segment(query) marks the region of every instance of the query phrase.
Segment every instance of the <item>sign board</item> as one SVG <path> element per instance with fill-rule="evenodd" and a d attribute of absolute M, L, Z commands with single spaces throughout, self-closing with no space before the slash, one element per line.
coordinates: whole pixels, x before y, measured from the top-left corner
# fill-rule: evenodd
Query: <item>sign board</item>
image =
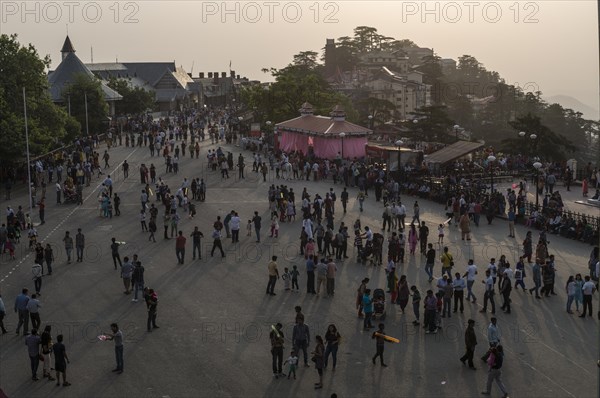
<path fill-rule="evenodd" d="M 252 123 L 251 125 L 250 132 L 250 136 L 255 137 L 260 137 L 261 135 L 260 123 Z"/>

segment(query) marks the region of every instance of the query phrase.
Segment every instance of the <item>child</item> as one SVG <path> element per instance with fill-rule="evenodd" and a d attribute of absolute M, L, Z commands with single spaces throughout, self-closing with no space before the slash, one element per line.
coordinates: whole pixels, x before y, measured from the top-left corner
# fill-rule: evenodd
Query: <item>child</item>
<path fill-rule="evenodd" d="M 189 218 L 192 219 L 196 214 L 196 208 L 194 203 L 193 202 L 189 202 L 188 206 L 189 208 Z"/>
<path fill-rule="evenodd" d="M 146 215 L 144 210 L 141 210 L 140 213 L 140 220 L 142 231 L 142 232 L 146 231 L 147 233 L 148 229 L 146 222 Z"/>
<path fill-rule="evenodd" d="M 291 273 L 292 283 L 292 288 L 293 290 L 295 286 L 296 291 L 300 291 L 299 290 L 298 280 L 299 272 L 296 265 L 294 265 Z"/>
<path fill-rule="evenodd" d="M 444 236 L 444 224 L 439 224 L 438 229 L 438 244 L 443 244 Z"/>
<path fill-rule="evenodd" d="M 112 219 L 113 213 L 113 206 L 111 201 L 109 199 L 107 206 L 108 217 L 111 219 Z"/>
<path fill-rule="evenodd" d="M 247 232 L 246 236 L 251 236 L 252 232 L 252 220 L 248 220 L 247 227 L 246 225 Z"/>
<path fill-rule="evenodd" d="M 288 373 L 288 377 L 286 378 L 290 379 L 290 376 L 293 372 L 294 379 L 296 379 L 296 370 L 298 361 L 298 357 L 294 351 L 292 351 L 289 358 L 284 362 L 284 365 L 287 364 L 289 365 Z"/>
<path fill-rule="evenodd" d="M 282 277 L 283 282 L 284 280 L 284 286 L 286 291 L 289 291 L 290 289 L 290 285 L 291 275 L 288 268 L 286 267 L 285 266 L 284 271 Z"/>
<path fill-rule="evenodd" d="M 271 231 L 270 237 L 273 237 L 278 238 L 279 225 L 278 220 L 277 212 L 275 210 L 272 214 L 271 222 L 271 226 L 270 233 Z"/>

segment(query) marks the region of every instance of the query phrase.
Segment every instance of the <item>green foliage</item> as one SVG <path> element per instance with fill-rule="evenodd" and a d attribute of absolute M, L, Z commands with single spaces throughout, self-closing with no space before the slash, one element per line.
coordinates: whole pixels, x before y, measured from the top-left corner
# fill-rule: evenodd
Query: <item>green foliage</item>
<path fill-rule="evenodd" d="M 328 115 L 336 104 L 343 105 L 349 120 L 357 120 L 358 116 L 354 110 L 350 101 L 347 97 L 332 90 L 319 72 L 305 65 L 291 65 L 281 69 L 271 69 L 270 73 L 275 77 L 275 82 L 269 86 L 256 85 L 243 88 L 241 94 L 243 102 L 249 108 L 254 110 L 255 120 L 263 125 L 267 120 L 276 123 L 299 116 L 299 110 L 304 102 L 308 102 L 313 105 L 315 114 Z"/>
<path fill-rule="evenodd" d="M 454 136 L 449 134 L 450 129 L 454 126 L 454 121 L 448 117 L 446 106 L 426 106 L 412 113 L 417 122 L 411 121 L 404 122 L 405 127 L 409 130 L 410 137 L 419 141 L 450 143 L 454 141 Z"/>
<path fill-rule="evenodd" d="M 90 135 L 103 133 L 107 128 L 108 104 L 107 106 L 101 86 L 101 82 L 97 79 L 83 74 L 79 74 L 74 76 L 73 82 L 64 88 L 62 94 L 63 100 L 66 105 L 70 102 L 71 114 L 80 124 L 82 128 L 82 134 L 87 134 L 86 123 L 86 100 L 87 102 L 87 113 L 89 133 Z"/>
<path fill-rule="evenodd" d="M 562 161 L 567 160 L 569 153 L 573 153 L 575 148 L 572 142 L 562 135 L 555 132 L 542 123 L 542 119 L 529 113 L 509 123 L 516 132 L 512 138 L 508 138 L 503 141 L 505 148 L 509 149 L 514 153 L 522 153 L 532 157 L 537 156 L 544 160 L 551 159 L 557 161 Z M 517 133 L 522 131 L 526 133 L 525 137 L 520 137 Z M 536 134 L 536 139 L 530 139 L 530 134 Z"/>
<path fill-rule="evenodd" d="M 155 98 L 155 94 L 139 87 L 133 87 L 128 79 L 119 79 L 111 77 L 107 85 L 123 96 L 122 100 L 115 102 L 115 113 L 118 115 L 130 115 L 142 113 L 154 107 Z"/>
<path fill-rule="evenodd" d="M 26 95 L 30 151 L 31 156 L 40 155 L 68 142 L 74 137 L 74 122 L 63 109 L 52 103 L 48 93 L 48 81 L 45 71 L 50 63 L 49 56 L 41 59 L 36 50 L 31 44 L 26 47 L 21 45 L 17 40 L 17 35 L 10 36 L 3 34 L 0 37 L 0 158 L 3 163 L 8 163 L 24 159 L 26 152 L 23 87 Z"/>

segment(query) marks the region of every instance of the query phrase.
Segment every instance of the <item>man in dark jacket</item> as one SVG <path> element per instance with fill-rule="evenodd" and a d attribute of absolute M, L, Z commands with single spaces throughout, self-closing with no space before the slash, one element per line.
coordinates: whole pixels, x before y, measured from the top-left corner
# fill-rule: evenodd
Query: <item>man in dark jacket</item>
<path fill-rule="evenodd" d="M 459 359 L 464 365 L 468 359 L 468 364 L 469 368 L 475 370 L 473 361 L 475 346 L 477 345 L 477 341 L 476 334 L 474 328 L 475 321 L 473 319 L 469 319 L 467 328 L 465 331 L 465 337 L 466 353 Z"/>

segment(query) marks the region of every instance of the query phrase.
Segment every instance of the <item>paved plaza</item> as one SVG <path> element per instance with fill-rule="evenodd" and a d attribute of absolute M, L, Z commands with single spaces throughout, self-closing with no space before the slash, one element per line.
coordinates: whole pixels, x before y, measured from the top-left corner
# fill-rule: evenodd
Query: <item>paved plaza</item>
<path fill-rule="evenodd" d="M 218 172 L 208 170 L 205 151 L 218 147 L 205 140 L 199 159 L 181 158 L 179 173 L 166 175 L 163 157 L 151 158 L 147 147 L 117 147 L 110 150 L 114 190 L 122 197 L 121 216 L 108 219 L 99 217 L 97 178 L 84 192 L 84 205 L 56 205 L 50 185 L 47 196 L 46 224 L 37 227 L 41 239 L 55 248 L 54 274 L 43 278 L 40 312 L 43 326 L 51 323 L 53 337 L 62 332 L 71 362 L 67 369 L 71 387 L 59 387 L 45 379 L 32 382 L 24 337 L 15 335 L 17 316 L 13 311 L 14 299 L 24 286 L 34 291 L 30 273 L 34 258 L 23 238 L 15 261 L 3 256 L 0 265 L 0 291 L 8 312 L 5 321 L 9 333 L 0 337 L 0 386 L 9 397 L 310 397 L 328 397 L 334 392 L 340 397 L 478 397 L 485 388 L 487 366 L 479 359 L 487 348 L 487 328 L 492 314 L 482 314 L 484 272 L 490 258 L 505 254 L 514 268 L 527 228 L 518 225 L 515 238 L 509 238 L 507 221 L 497 218 L 488 226 L 483 217 L 470 242 L 462 241 L 455 225 L 446 228 L 445 241 L 454 257 L 456 271 L 464 272 L 469 257 L 480 269 L 475 288 L 477 304 L 466 302 L 465 312 L 443 320 L 443 329 L 437 335 L 426 335 L 422 327 L 414 327 L 411 305 L 403 315 L 398 306 L 387 303 L 386 333 L 401 340 L 399 344 L 386 344 L 384 355 L 388 368 L 370 363 L 376 347 L 370 332 L 364 332 L 355 309 L 356 290 L 364 276 L 370 278 L 368 288 L 387 288 L 385 268 L 357 264 L 349 241 L 349 258 L 339 264 L 334 299 L 306 294 L 305 260 L 299 255 L 300 215 L 294 223 L 281 223 L 279 238 L 268 238 L 269 215 L 267 194 L 270 184 L 282 184 L 271 171 L 264 183 L 261 175 L 251 172 L 251 152 L 245 151 L 247 179 L 238 180 L 236 171 L 225 181 Z M 580 318 L 566 313 L 565 283 L 569 275 L 588 274 L 587 262 L 592 246 L 549 234 L 549 253 L 556 255 L 556 296 L 540 299 L 522 291 L 512 290 L 512 314 L 496 311 L 505 351 L 503 379 L 511 397 L 598 397 L 598 318 Z M 162 205 L 157 220 L 156 244 L 148 241 L 148 234 L 141 232 L 139 218 L 141 185 L 138 169 L 141 163 L 155 163 L 158 174 L 174 189 L 186 178 L 203 177 L 207 183 L 207 202 L 196 202 L 198 214 L 193 220 L 183 215 L 179 228 L 188 237 L 185 264 L 177 264 L 174 240 L 163 240 Z M 273 324 L 282 323 L 285 337 L 284 360 L 292 350 L 291 337 L 296 305 L 301 306 L 311 333 L 309 352 L 315 347 L 314 335 L 324 335 L 329 324 L 334 323 L 342 336 L 336 371 L 325 370 L 322 390 L 315 390 L 316 369 L 299 367 L 297 380 L 277 379 L 272 377 L 269 333 Z M 114 270 L 110 252 L 110 237 L 126 243 L 120 249 L 121 257 L 137 253 L 145 269 L 145 282 L 159 294 L 157 329 L 146 332 L 146 307 L 143 300 L 133 304 L 131 295 L 124 295 L 119 271 Z M 335 230 L 342 221 L 351 226 L 356 219 L 380 232 L 382 207 L 370 194 L 363 213 L 359 213 L 356 188 L 351 188 L 347 215 L 342 213 L 339 199 L 342 186 L 330 182 L 285 181 L 296 193 L 296 202 L 305 186 L 313 198 L 333 187 L 336 193 Z M 264 220 L 260 245 L 242 229 L 237 246 L 223 238 L 226 257 L 210 256 L 212 225 L 218 214 L 223 218 L 232 209 L 238 211 L 244 226 L 256 209 Z M 265 295 L 270 256 L 278 255 L 279 271 L 297 264 L 300 274 L 300 293 L 285 292 L 280 279 L 275 286 L 276 296 Z M 411 216 L 413 200 L 419 200 L 422 218 L 430 228 L 430 242 L 437 242 L 436 226 L 446 219 L 443 205 L 409 196 L 402 198 Z M 431 285 L 424 271 L 424 256 L 407 254 L 407 262 L 397 269 L 424 295 Z M 74 235 L 79 227 L 87 238 L 84 262 L 67 264 L 62 242 L 65 230 Z M 97 336 L 110 331 L 110 323 L 117 322 L 125 335 L 124 374 L 110 372 L 115 367 L 114 342 L 98 340 Z M 464 353 L 464 331 L 469 318 L 474 319 L 478 343 L 475 355 L 477 371 L 470 370 L 458 360 Z M 190 235 L 196 225 L 204 234 L 202 260 L 192 261 Z M 11 201 L 2 200 L 4 206 L 28 205 L 25 191 L 15 191 Z M 131 166 L 128 179 L 124 179 L 119 164 L 126 159 Z M 221 145 L 237 157 L 242 149 L 232 145 Z M 575 200 L 580 199 L 580 187 L 573 187 Z M 502 396 L 496 385 L 492 386 L 492 396 Z M 530 267 L 524 284 L 532 286 Z M 595 314 L 599 307 L 597 292 L 593 300 Z M 439 260 L 434 269 L 437 278 L 441 273 Z M 592 212 L 598 209 L 587 208 L 576 211 Z"/>

